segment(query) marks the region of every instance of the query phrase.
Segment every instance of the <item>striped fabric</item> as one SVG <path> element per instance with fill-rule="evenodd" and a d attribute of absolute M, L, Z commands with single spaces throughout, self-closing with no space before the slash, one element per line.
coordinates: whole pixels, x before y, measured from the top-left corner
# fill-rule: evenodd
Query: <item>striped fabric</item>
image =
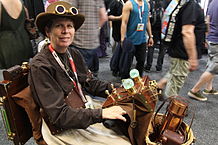
<path fill-rule="evenodd" d="M 99 8 L 100 8 L 104 7 L 104 3 L 103 0 L 64 0 L 69 2 L 78 9 L 81 14 L 85 15 L 85 21 L 83 25 L 81 27 L 76 33 L 74 39 L 73 45 L 74 45 L 79 48 L 90 49 L 94 49 L 98 47 L 100 45 L 99 40 L 99 32 L 100 34 L 99 25 Z"/>

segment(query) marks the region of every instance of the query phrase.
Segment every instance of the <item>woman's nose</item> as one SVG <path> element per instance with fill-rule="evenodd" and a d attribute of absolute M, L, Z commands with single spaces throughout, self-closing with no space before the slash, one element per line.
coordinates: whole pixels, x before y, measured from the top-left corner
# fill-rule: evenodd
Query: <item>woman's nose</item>
<path fill-rule="evenodd" d="M 67 33 L 69 31 L 68 27 L 64 26 L 63 25 L 62 33 Z"/>

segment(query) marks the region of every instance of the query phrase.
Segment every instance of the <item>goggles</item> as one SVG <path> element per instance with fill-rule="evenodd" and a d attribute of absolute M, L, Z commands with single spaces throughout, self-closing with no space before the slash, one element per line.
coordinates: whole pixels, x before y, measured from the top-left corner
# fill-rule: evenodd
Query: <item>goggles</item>
<path fill-rule="evenodd" d="M 55 8 L 55 12 L 58 14 L 63 15 L 61 14 L 71 13 L 73 15 L 77 15 L 78 13 L 78 12 L 77 8 L 73 7 L 69 8 L 69 10 L 65 10 L 67 9 L 62 5 L 57 5 Z"/>

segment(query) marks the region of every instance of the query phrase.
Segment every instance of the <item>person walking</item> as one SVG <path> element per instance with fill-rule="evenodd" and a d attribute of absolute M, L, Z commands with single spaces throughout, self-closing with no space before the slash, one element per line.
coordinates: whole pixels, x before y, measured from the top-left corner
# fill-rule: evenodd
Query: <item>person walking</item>
<path fill-rule="evenodd" d="M 166 84 L 165 92 L 166 97 L 177 96 L 184 83 L 190 71 L 196 70 L 198 66 L 198 60 L 201 56 L 201 50 L 204 45 L 204 41 L 206 29 L 206 24 L 205 24 L 203 11 L 198 3 L 193 0 L 171 0 L 169 4 L 164 13 L 162 24 L 162 38 L 168 45 L 168 53 L 170 57 L 170 66 L 169 70 L 165 76 L 158 82 L 158 86 L 161 90 Z"/>
<path fill-rule="evenodd" d="M 217 76 L 218 72 L 218 6 L 217 4 L 218 0 L 212 0 L 208 7 L 207 14 L 209 18 L 209 32 L 207 36 L 207 41 L 209 46 L 208 49 L 208 60 L 207 67 L 205 71 L 200 77 L 200 78 L 196 84 L 194 86 L 188 93 L 189 98 L 193 98 L 200 101 L 205 101 L 208 99 L 203 94 L 209 95 L 208 94 L 214 95 L 218 95 L 218 91 L 213 88 L 213 81 L 216 74 Z M 200 89 L 205 85 L 206 85 L 205 89 L 201 92 L 201 90 Z"/>
<path fill-rule="evenodd" d="M 152 30 L 154 37 L 154 46 L 148 48 L 147 57 L 147 61 L 144 69 L 146 73 L 147 72 L 150 72 L 152 65 L 154 52 L 155 48 L 158 49 L 158 54 L 156 66 L 156 71 L 158 72 L 162 71 L 162 67 L 164 59 L 164 54 L 165 56 L 166 50 L 167 48 L 162 44 L 161 39 L 161 21 L 163 13 L 163 8 L 164 10 L 163 3 L 164 2 L 157 0 L 152 0 L 150 1 L 151 11 L 151 24 Z"/>

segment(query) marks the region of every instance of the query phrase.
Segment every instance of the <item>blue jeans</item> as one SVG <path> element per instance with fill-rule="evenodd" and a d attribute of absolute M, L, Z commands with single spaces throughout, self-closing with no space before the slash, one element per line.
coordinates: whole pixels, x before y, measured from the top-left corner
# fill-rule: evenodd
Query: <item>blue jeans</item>
<path fill-rule="evenodd" d="M 99 68 L 99 59 L 97 55 L 97 48 L 95 49 L 86 49 L 80 48 L 73 46 L 74 48 L 78 49 L 83 56 L 86 63 L 90 71 L 94 73 L 94 75 L 97 75 Z"/>

